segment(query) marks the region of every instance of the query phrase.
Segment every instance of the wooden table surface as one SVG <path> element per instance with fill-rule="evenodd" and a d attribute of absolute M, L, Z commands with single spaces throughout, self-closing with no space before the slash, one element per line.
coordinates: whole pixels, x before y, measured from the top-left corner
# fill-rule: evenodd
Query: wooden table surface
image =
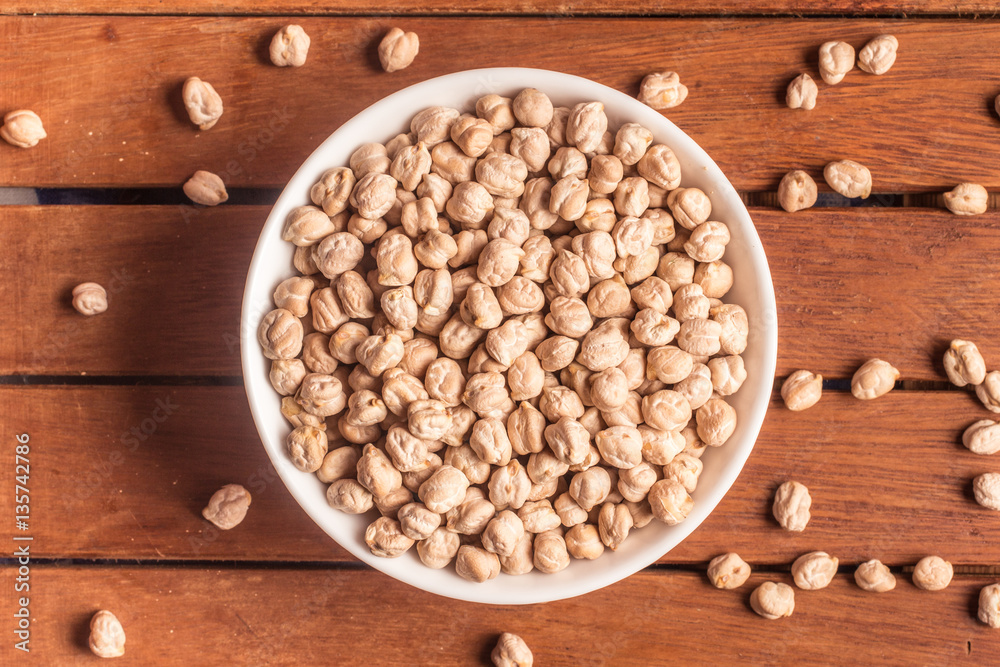
<path fill-rule="evenodd" d="M 974 503 L 970 479 L 1000 464 L 962 448 L 961 431 L 988 414 L 970 392 L 947 385 L 940 359 L 950 339 L 976 340 L 991 369 L 1000 365 L 1000 211 L 960 218 L 941 208 L 939 194 L 966 180 L 1000 191 L 1000 120 L 991 109 L 1000 87 L 995 3 L 972 0 L 807 0 L 639 2 L 620 8 L 601 2 L 426 0 L 403 9 L 387 1 L 263 0 L 249 9 L 231 0 L 13 1 L 0 17 L 0 113 L 28 107 L 42 116 L 49 136 L 30 151 L 0 143 L 0 187 L 37 188 L 45 205 L 0 205 L 0 539 L 3 545 L 0 663 L 71 665 L 95 661 L 86 646 L 88 618 L 101 607 L 116 612 L 129 636 L 123 665 L 484 665 L 500 631 L 523 635 L 541 666 L 773 663 L 998 664 L 1000 636 L 974 617 L 979 589 L 1000 577 L 1000 515 Z M 360 564 L 309 520 L 277 478 L 253 427 L 240 376 L 238 336 L 242 287 L 258 233 L 281 186 L 311 151 L 346 119 L 394 90 L 455 70 L 493 66 L 533 66 L 582 75 L 634 95 L 646 72 L 677 70 L 691 95 L 667 116 L 707 149 L 747 200 L 773 270 L 780 334 L 776 382 L 801 367 L 826 377 L 824 399 L 809 412 L 789 413 L 775 391 L 760 438 L 739 480 L 708 520 L 659 563 L 611 587 L 579 598 L 524 607 L 465 604 L 423 593 Z M 784 107 L 784 86 L 803 70 L 818 79 L 817 49 L 824 40 L 843 39 L 858 47 L 882 32 L 899 37 L 899 60 L 884 77 L 853 71 L 835 88 L 820 83 L 819 104 L 811 113 Z M 823 164 L 846 157 L 871 167 L 875 195 L 860 204 L 825 195 L 822 206 L 791 215 L 774 206 L 777 182 L 788 169 L 803 168 L 820 179 Z M 842 568 L 829 589 L 797 594 L 795 615 L 775 623 L 751 613 L 751 587 L 764 580 L 790 581 L 790 562 L 811 549 L 839 556 Z M 774 488 L 791 477 L 812 489 L 814 515 L 805 533 L 786 534 L 769 515 Z M 226 113 L 214 129 L 200 133 L 184 118 L 179 86 L 193 74 L 213 83 L 225 101 Z M 240 527 L 219 533 L 199 513 L 214 489 L 235 481 L 253 492 L 253 506 Z M 852 371 L 870 356 L 891 360 L 903 373 L 898 390 L 875 402 L 858 402 L 848 392 Z M 300 23 L 313 39 L 307 65 L 295 70 L 271 67 L 265 51 L 273 31 L 290 22 Z M 420 34 L 421 51 L 411 68 L 389 75 L 379 70 L 374 45 L 393 24 Z M 233 198 L 216 209 L 194 209 L 179 188 L 196 168 L 223 174 Z M 737 591 L 715 591 L 704 577 L 708 559 L 734 549 L 756 570 L 749 583 Z M 15 435 L 30 435 L 30 528 L 15 529 Z M 955 564 L 955 581 L 943 592 L 919 591 L 909 580 L 913 563 L 931 553 Z M 856 564 L 878 557 L 897 574 L 898 588 L 881 596 L 862 592 L 852 581 Z M 110 288 L 111 309 L 85 320 L 68 305 L 72 286 L 93 279 Z M 14 649 L 18 597 L 30 596 L 30 655 Z M 30 593 L 14 592 L 20 578 L 14 537 L 30 535 Z"/>

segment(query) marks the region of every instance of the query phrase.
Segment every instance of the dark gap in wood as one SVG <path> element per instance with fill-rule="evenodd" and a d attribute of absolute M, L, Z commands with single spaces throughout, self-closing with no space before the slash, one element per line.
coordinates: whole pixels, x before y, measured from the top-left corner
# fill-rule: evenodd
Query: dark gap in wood
<path fill-rule="evenodd" d="M 85 385 L 108 386 L 243 386 L 242 376 L 180 375 L 175 376 L 117 375 L 0 375 L 0 385 L 19 385 L 28 386 L 51 385 Z"/>
<path fill-rule="evenodd" d="M 403 9 L 388 11 L 353 12 L 319 11 L 299 8 L 286 12 L 245 12 L 149 13 L 144 11 L 105 13 L 88 12 L 78 13 L 61 12 L 1 13 L 4 16 L 40 17 L 112 18 L 141 16 L 153 18 L 285 18 L 291 17 L 347 19 L 352 18 L 497 18 L 574 19 L 591 18 L 614 19 L 685 19 L 692 20 L 723 19 L 752 20 L 775 19 L 814 20 L 818 19 L 841 20 L 847 19 L 888 20 L 983 20 L 1000 16 L 1000 11 L 987 12 L 924 13 L 909 11 L 866 11 L 859 9 L 849 12 L 812 12 L 800 9 L 796 11 L 730 11 L 722 9 L 715 13 L 707 12 L 648 11 L 631 13 L 619 12 L 614 10 L 569 12 L 548 12 L 466 11 L 459 9 L 430 12 L 409 12 Z"/>

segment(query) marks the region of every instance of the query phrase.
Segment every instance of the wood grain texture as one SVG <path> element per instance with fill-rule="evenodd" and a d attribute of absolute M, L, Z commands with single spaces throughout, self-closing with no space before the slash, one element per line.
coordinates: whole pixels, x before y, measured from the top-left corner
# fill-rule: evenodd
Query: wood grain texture
<path fill-rule="evenodd" d="M 592 18 L 409 18 L 405 26 L 421 35 L 421 54 L 409 69 L 389 75 L 380 70 L 374 50 L 378 39 L 397 19 L 373 17 L 299 20 L 313 39 L 308 64 L 296 70 L 272 67 L 265 56 L 270 36 L 287 18 L 148 18 L 116 17 L 9 17 L 0 19 L 0 41 L 19 45 L 0 54 L 0 85 L 3 109 L 32 108 L 43 117 L 50 136 L 31 151 L 0 145 L 0 186 L 179 186 L 197 168 L 222 174 L 230 186 L 281 186 L 321 141 L 351 116 L 392 92 L 434 76 L 476 67 L 525 66 L 552 69 L 585 76 L 634 95 L 644 74 L 667 69 L 678 71 L 691 92 L 686 102 L 667 115 L 707 150 L 740 190 L 771 190 L 790 168 L 818 169 L 832 159 L 851 158 L 866 164 L 873 172 L 875 193 L 943 191 L 964 180 L 1000 188 L 998 125 L 991 103 L 1000 89 L 993 80 L 994 47 L 1000 37 L 998 24 L 963 20 L 622 19 Z M 830 39 L 844 39 L 859 49 L 869 38 L 889 31 L 901 41 L 899 60 L 888 74 L 877 78 L 855 70 L 837 87 L 820 83 L 819 106 L 810 112 L 788 110 L 783 103 L 786 84 L 803 70 L 817 75 L 817 46 Z M 179 99 L 182 82 L 193 74 L 213 83 L 225 101 L 226 111 L 216 128 L 200 133 L 187 119 Z"/>
<path fill-rule="evenodd" d="M 223 206 L 213 210 L 188 207 L 0 207 L 0 276 L 7 288 L 0 291 L 0 311 L 9 314 L 0 321 L 0 374 L 179 375 L 239 375 L 239 314 L 246 271 L 268 208 Z M 904 380 L 945 380 L 940 358 L 952 337 L 977 341 L 991 368 L 1000 362 L 1000 340 L 991 334 L 1000 324 L 995 295 L 1000 293 L 1000 273 L 991 259 L 1000 248 L 1000 211 L 968 218 L 928 209 L 813 209 L 793 214 L 757 207 L 750 210 L 768 256 L 777 295 L 779 340 L 778 376 L 806 367 L 827 377 L 848 379 L 867 357 L 884 357 L 901 369 Z M 99 317 L 83 318 L 70 307 L 69 293 L 74 285 L 93 279 L 111 290 L 111 308 Z M 774 322 L 770 314 L 752 314 L 757 327 Z"/>
<path fill-rule="evenodd" d="M 409 14 L 487 14 L 494 15 L 521 14 L 553 16 L 582 15 L 726 15 L 792 14 L 796 16 L 816 14 L 880 15 L 909 16 L 925 14 L 995 16 L 997 5 L 981 0 L 939 0 L 890 2 L 886 0 L 842 0 L 797 2 L 793 0 L 756 0 L 752 3 L 729 0 L 687 0 L 668 4 L 660 0 L 645 0 L 619 5 L 593 0 L 514 0 L 510 1 L 488 0 L 477 2 L 470 0 L 429 0 L 401 5 L 385 1 L 339 0 L 335 2 L 322 2 L 318 0 L 266 0 L 247 5 L 228 0 L 173 0 L 169 3 L 146 0 L 135 2 L 98 2 L 94 0 L 45 0 L 33 3 L 15 0 L 1 11 L 10 14 L 201 14 L 266 15 L 271 14 L 316 15 L 388 14 L 405 16 Z"/>
<path fill-rule="evenodd" d="M 993 581 L 985 577 L 960 576 L 941 592 L 923 592 L 901 578 L 895 591 L 883 594 L 863 593 L 845 573 L 822 591 L 797 591 L 793 616 L 773 622 L 756 616 L 748 607 L 751 589 L 766 580 L 791 581 L 786 575 L 756 574 L 738 591 L 715 591 L 699 573 L 648 571 L 581 598 L 524 607 L 476 605 L 432 596 L 371 571 L 106 567 L 36 567 L 32 570 L 31 609 L 34 625 L 30 656 L 21 656 L 17 664 L 82 664 L 93 660 L 86 647 L 89 619 L 98 608 L 111 609 L 121 621 L 127 636 L 125 656 L 115 662 L 122 665 L 247 664 L 293 665 L 330 662 L 343 666 L 490 665 L 489 654 L 502 631 L 522 635 L 532 651 L 535 664 L 557 667 L 640 666 L 670 664 L 828 664 L 847 650 L 852 660 L 865 664 L 989 664 L 1000 649 L 1000 634 L 974 619 L 975 600 L 980 589 Z M 11 591 L 14 572 L 8 568 L 0 580 Z M 13 652 L 9 641 L 0 648 L 0 657 Z"/>
<path fill-rule="evenodd" d="M 0 387 L 0 404 L 7 433 L 29 433 L 32 444 L 32 533 L 36 555 L 55 558 L 103 558 L 155 560 L 341 561 L 353 559 L 309 520 L 278 479 L 258 439 L 241 388 L 163 387 L 51 387 Z M 877 401 L 861 403 L 845 393 L 828 392 L 813 410 L 791 414 L 775 397 L 752 456 L 731 491 L 702 526 L 660 562 L 669 563 L 704 563 L 720 553 L 735 549 L 750 563 L 788 566 L 799 554 L 820 548 L 838 556 L 846 566 L 875 557 L 897 566 L 911 565 L 931 551 L 957 564 L 1000 565 L 994 546 L 1000 538 L 1000 514 L 978 507 L 971 495 L 971 478 L 999 466 L 992 458 L 974 455 L 960 446 L 960 434 L 968 424 L 989 415 L 972 397 L 959 392 L 896 391 Z M 242 483 L 254 497 L 245 523 L 230 531 L 217 531 L 199 515 L 213 491 L 227 483 Z M 808 486 L 813 497 L 812 518 L 804 533 L 785 533 L 772 518 L 770 507 L 776 487 L 791 478 Z M 0 495 L 0 511 L 13 515 L 12 497 Z M 13 437 L 4 440 L 1 451 L 13 458 Z M 7 485 L 13 468 L 8 465 L 0 477 Z"/>

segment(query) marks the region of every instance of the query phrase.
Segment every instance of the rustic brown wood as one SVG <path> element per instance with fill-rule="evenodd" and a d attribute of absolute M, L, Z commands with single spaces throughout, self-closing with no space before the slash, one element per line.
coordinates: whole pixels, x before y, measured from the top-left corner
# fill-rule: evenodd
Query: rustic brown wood
<path fill-rule="evenodd" d="M 974 576 L 957 577 L 944 592 L 920 591 L 901 577 L 895 591 L 879 595 L 860 591 L 847 574 L 838 575 L 828 589 L 797 592 L 793 616 L 769 622 L 750 611 L 748 599 L 753 587 L 767 580 L 790 581 L 787 575 L 756 574 L 737 591 L 715 591 L 700 573 L 647 571 L 586 597 L 527 607 L 485 605 L 453 601 L 422 592 L 372 571 L 314 570 L 151 568 L 129 566 L 67 567 L 34 566 L 31 573 L 32 656 L 50 664 L 74 664 L 87 658 L 88 619 L 100 608 L 112 610 L 122 622 L 127 638 L 122 664 L 187 664 L 193 655 L 202 664 L 293 664 L 334 662 L 338 665 L 490 665 L 489 655 L 501 631 L 515 632 L 526 640 L 538 665 L 574 667 L 679 664 L 826 664 L 845 653 L 863 664 L 988 664 L 1000 649 L 1000 634 L 974 619 L 975 601 L 980 589 L 993 580 Z M 11 591 L 15 572 L 8 567 L 1 580 Z M 0 655 L 13 655 L 13 647 L 5 643 Z"/>
<path fill-rule="evenodd" d="M 268 208 L 227 206 L 197 210 L 192 207 L 0 207 L 0 277 L 6 286 L 0 300 L 0 374 L 175 375 L 239 375 L 239 314 L 246 271 Z M 945 380 L 940 357 L 952 337 L 976 340 L 991 367 L 1000 360 L 1000 340 L 990 334 L 1000 323 L 995 297 L 1000 291 L 1000 276 L 991 259 L 1000 246 L 1000 211 L 976 217 L 958 217 L 941 210 L 857 208 L 848 210 L 814 209 L 793 214 L 756 207 L 751 211 L 769 259 L 778 299 L 779 377 L 804 366 L 831 378 L 847 379 L 866 358 L 881 356 L 899 366 L 906 380 Z M 86 280 L 101 281 L 111 292 L 111 308 L 99 317 L 83 318 L 68 305 L 72 286 Z"/>
<path fill-rule="evenodd" d="M 240 387 L 0 387 L 0 405 L 8 434 L 27 432 L 31 438 L 33 533 L 35 555 L 56 558 L 183 559 L 322 561 L 352 559 L 305 516 L 275 474 L 260 444 Z M 801 552 L 826 549 L 850 565 L 876 556 L 893 565 L 911 565 L 928 552 L 936 552 L 957 564 L 999 565 L 993 545 L 1000 539 L 1000 515 L 977 506 L 971 496 L 971 477 L 996 468 L 994 460 L 969 453 L 960 444 L 960 433 L 969 424 L 988 415 L 971 397 L 958 392 L 897 391 L 877 401 L 862 403 L 843 392 L 827 392 L 818 406 L 804 413 L 790 413 L 775 398 L 756 447 L 737 483 L 707 521 L 661 562 L 702 564 L 722 551 L 737 550 L 751 563 L 788 566 Z M 769 514 L 775 488 L 790 478 L 808 485 L 813 497 L 812 518 L 805 533 L 784 533 Z M 216 531 L 199 513 L 214 490 L 227 483 L 241 483 L 251 491 L 254 500 L 246 521 L 233 531 Z M 0 495 L 0 512 L 13 516 L 12 496 Z M 9 483 L 14 466 L 6 467 L 2 479 Z M 3 448 L 10 453 L 14 444 L 12 434 Z"/>
<path fill-rule="evenodd" d="M 998 122 L 991 105 L 999 87 L 993 82 L 994 46 L 1000 37 L 998 24 L 957 20 L 629 19 L 500 18 L 410 18 L 405 23 L 423 37 L 420 55 L 409 69 L 389 75 L 379 70 L 374 43 L 396 18 L 300 19 L 314 41 L 307 66 L 294 70 L 272 67 L 266 59 L 266 46 L 275 29 L 289 19 L 145 18 L 117 17 L 9 17 L 0 19 L 0 41 L 19 45 L 0 54 L 0 85 L 3 109 L 32 108 L 43 117 L 50 136 L 31 151 L 0 145 L 0 185 L 57 186 L 178 186 L 196 169 L 205 168 L 225 176 L 230 186 L 282 186 L 307 155 L 340 124 L 373 102 L 412 83 L 465 68 L 527 65 L 581 74 L 634 95 L 644 74 L 661 69 L 676 69 L 691 90 L 688 100 L 667 115 L 700 142 L 741 190 L 772 190 L 788 168 L 818 169 L 832 159 L 853 158 L 871 167 L 877 192 L 942 191 L 965 179 L 1000 188 Z M 891 72 L 878 78 L 855 70 L 837 87 L 821 84 L 819 106 L 810 112 L 788 110 L 783 103 L 786 84 L 803 70 L 816 76 L 818 44 L 837 37 L 858 46 L 884 31 L 897 34 L 901 44 L 899 57 Z M 225 100 L 226 113 L 214 129 L 200 133 L 187 120 L 180 103 L 180 84 L 193 74 L 212 82 Z"/>
<path fill-rule="evenodd" d="M 259 15 L 290 14 L 294 15 L 409 14 L 539 14 L 548 16 L 583 15 L 728 15 L 791 14 L 796 16 L 818 14 L 880 15 L 911 16 L 924 14 L 994 16 L 997 5 L 981 0 L 941 0 L 890 2 L 883 0 L 844 0 L 797 2 L 790 0 L 756 0 L 752 3 L 729 0 L 686 0 L 676 3 L 667 3 L 660 0 L 642 0 L 625 4 L 612 4 L 591 0 L 562 1 L 558 0 L 515 0 L 511 1 L 487 0 L 482 2 L 446 0 L 424 0 L 418 4 L 400 5 L 385 1 L 340 0 L 334 3 L 315 0 L 267 0 L 246 5 L 227 0 L 177 0 L 167 3 L 144 0 L 137 2 L 107 2 L 64 0 L 46 0 L 38 4 L 17 0 L 3 9 L 4 14 L 134 14 L 149 15 L 166 14 Z"/>

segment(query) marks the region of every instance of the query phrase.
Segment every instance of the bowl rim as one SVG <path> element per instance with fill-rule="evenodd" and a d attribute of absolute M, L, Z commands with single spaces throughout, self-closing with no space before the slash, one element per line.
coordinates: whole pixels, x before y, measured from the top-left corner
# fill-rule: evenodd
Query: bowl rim
<path fill-rule="evenodd" d="M 341 547 L 371 567 L 414 587 L 449 598 L 489 604 L 529 604 L 565 599 L 591 592 L 621 580 L 650 565 L 688 537 L 714 509 L 731 488 L 753 449 L 767 410 L 776 365 L 777 345 L 776 303 L 769 266 L 753 221 L 733 185 L 704 149 L 666 117 L 623 92 L 586 78 L 547 69 L 499 67 L 458 71 L 418 82 L 376 101 L 334 130 L 303 162 L 282 190 L 261 230 L 247 274 L 241 309 L 240 330 L 241 366 L 249 406 L 260 440 L 285 487 L 308 516 Z M 260 405 L 262 401 L 281 402 L 269 383 L 254 379 L 262 357 L 255 332 L 262 313 L 253 299 L 264 288 L 257 284 L 267 267 L 267 237 L 283 225 L 288 209 L 309 201 L 308 192 L 320 172 L 332 166 L 321 157 L 343 137 L 359 131 L 354 146 L 361 145 L 371 132 L 365 117 L 379 110 L 393 108 L 419 92 L 458 83 L 466 85 L 469 80 L 479 81 L 479 87 L 469 95 L 516 91 L 524 87 L 572 89 L 572 95 L 582 101 L 596 100 L 629 107 L 629 122 L 638 122 L 653 131 L 659 142 L 665 143 L 704 170 L 715 186 L 710 199 L 723 198 L 732 215 L 740 218 L 741 235 L 750 248 L 754 285 L 763 309 L 750 320 L 759 324 L 750 333 L 762 348 L 761 379 L 755 383 L 762 392 L 752 399 L 751 407 L 740 414 L 741 444 L 737 451 L 725 461 L 708 499 L 700 492 L 691 515 L 654 542 L 636 554 L 605 568 L 595 568 L 583 578 L 562 576 L 573 567 L 554 575 L 533 574 L 546 577 L 554 585 L 530 587 L 513 595 L 501 585 L 504 577 L 478 585 L 459 578 L 452 570 L 449 577 L 439 577 L 440 571 L 400 565 L 400 560 L 374 557 L 361 540 L 343 543 L 328 527 L 328 517 L 316 510 L 312 491 L 299 485 L 295 475 L 304 475 L 288 462 L 282 443 L 273 443 Z M 603 555 L 600 561 L 624 554 L 620 551 Z M 583 564 L 596 561 L 576 561 L 573 565 Z M 409 111 L 407 103 L 401 121 Z"/>

